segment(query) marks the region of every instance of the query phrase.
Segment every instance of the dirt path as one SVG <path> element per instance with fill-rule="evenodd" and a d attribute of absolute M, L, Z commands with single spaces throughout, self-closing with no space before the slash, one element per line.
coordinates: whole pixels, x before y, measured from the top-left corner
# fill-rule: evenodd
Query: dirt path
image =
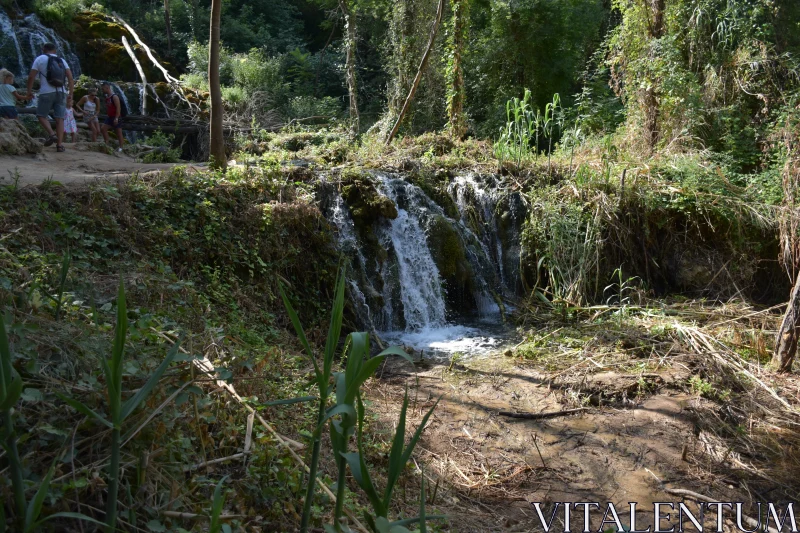
<path fill-rule="evenodd" d="M 9 183 L 18 175 L 20 185 L 39 184 L 51 178 L 63 184 L 70 183 L 79 183 L 100 178 L 126 177 L 136 172 L 143 172 L 173 168 L 176 164 L 150 164 L 138 162 L 128 155 L 115 153 L 111 155 L 100 152 L 102 144 L 85 142 L 65 143 L 66 151 L 58 154 L 53 147 L 46 147 L 42 153 L 28 156 L 14 156 L 0 155 L 0 183 Z M 202 165 L 189 165 L 201 169 Z"/>
<path fill-rule="evenodd" d="M 383 420 L 396 420 L 404 391 L 408 386 L 414 427 L 437 398 L 442 396 L 415 455 L 425 462 L 429 489 L 440 484 L 431 512 L 448 513 L 453 531 L 474 532 L 543 531 L 532 503 L 540 501 L 547 510 L 552 502 L 599 502 L 603 510 L 609 501 L 618 508 L 623 525 L 629 526 L 629 502 L 636 502 L 640 530 L 654 525 L 653 502 L 682 502 L 680 498 L 664 492 L 664 488 L 681 488 L 711 495 L 721 501 L 750 501 L 746 493 L 710 462 L 696 436 L 695 411 L 705 399 L 685 393 L 678 385 L 687 379 L 672 369 L 661 375 L 646 375 L 648 395 L 627 397 L 642 377 L 601 371 L 579 386 L 583 394 L 596 388 L 604 399 L 599 407 L 585 401 L 586 412 L 542 420 L 515 419 L 497 415 L 499 410 L 536 413 L 560 411 L 576 407 L 570 400 L 576 390 L 558 385 L 552 374 L 542 373 L 528 363 L 498 355 L 490 358 L 449 366 L 434 366 L 416 374 L 407 362 L 386 368 L 383 377 L 370 393 L 370 399 L 377 404 Z M 572 510 L 573 531 L 582 530 L 583 510 Z M 597 531 L 604 513 L 593 512 L 593 531 Z M 557 531 L 563 531 L 563 512 L 556 516 Z M 695 502 L 687 502 L 696 511 Z"/>

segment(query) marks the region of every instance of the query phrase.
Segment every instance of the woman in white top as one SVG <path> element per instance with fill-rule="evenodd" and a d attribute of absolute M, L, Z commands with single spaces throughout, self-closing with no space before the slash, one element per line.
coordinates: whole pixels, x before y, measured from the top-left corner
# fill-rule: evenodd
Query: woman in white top
<path fill-rule="evenodd" d="M 83 113 L 83 119 L 91 131 L 92 142 L 97 142 L 97 137 L 100 133 L 100 128 L 98 116 L 99 112 L 99 101 L 96 88 L 90 88 L 87 95 L 82 98 L 77 104 L 77 108 Z"/>

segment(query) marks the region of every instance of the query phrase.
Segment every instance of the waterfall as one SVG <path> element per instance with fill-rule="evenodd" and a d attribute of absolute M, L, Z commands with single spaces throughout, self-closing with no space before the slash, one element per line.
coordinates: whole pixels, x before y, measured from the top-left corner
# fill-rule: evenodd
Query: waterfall
<path fill-rule="evenodd" d="M 401 190 L 408 196 L 411 185 L 399 179 L 390 179 L 381 175 L 382 192 L 398 205 L 398 217 L 382 229 L 380 238 L 396 257 L 404 320 L 407 331 L 418 331 L 426 327 L 442 327 L 445 323 L 445 304 L 438 270 L 428 247 L 426 237 L 422 227 L 421 215 L 425 207 L 420 203 L 413 203 L 414 210 L 402 208 L 397 200 Z M 388 300 L 383 311 L 391 315 L 393 308 L 391 300 Z"/>
<path fill-rule="evenodd" d="M 24 68 L 24 60 L 20 44 L 10 19 L 4 11 L 0 11 L 0 31 L 3 34 L 5 43 L 0 48 L 0 53 L 11 43 L 13 43 L 16 57 L 16 65 L 13 67 L 8 57 L 0 56 L 0 60 L 6 65 L 6 68 L 17 75 L 22 75 Z"/>
<path fill-rule="evenodd" d="M 447 190 L 458 207 L 458 212 L 449 211 L 453 218 L 420 188 L 398 175 L 376 172 L 371 177 L 376 192 L 391 201 L 397 209 L 396 219 L 380 218 L 361 227 L 356 225 L 347 204 L 333 183 L 323 181 L 320 190 L 320 207 L 336 229 L 340 251 L 348 260 L 348 296 L 361 327 L 380 332 L 387 342 L 403 344 L 435 355 L 460 351 L 479 353 L 496 349 L 499 334 L 495 329 L 491 337 L 484 334 L 492 328 L 501 327 L 499 301 L 501 295 L 514 293 L 513 281 L 506 287 L 508 267 L 518 249 L 503 233 L 519 229 L 494 219 L 508 202 L 491 188 L 484 186 L 472 175 L 458 176 Z"/>
<path fill-rule="evenodd" d="M 4 37 L 0 41 L 0 64 L 12 72 L 20 79 L 26 77 L 35 58 L 42 53 L 42 45 L 48 42 L 54 43 L 57 47 L 58 54 L 66 60 L 70 67 L 74 78 L 77 79 L 81 74 L 80 62 L 71 45 L 51 28 L 45 27 L 34 13 L 22 18 L 13 19 L 0 7 L 0 31 Z"/>
<path fill-rule="evenodd" d="M 519 193 L 506 194 L 490 179 L 490 183 L 486 184 L 480 182 L 476 175 L 470 173 L 456 177 L 448 186 L 448 191 L 458 207 L 462 223 L 470 227 L 481 244 L 485 254 L 494 266 L 505 294 L 512 295 L 518 290 L 519 276 L 519 238 L 525 210 L 522 199 Z"/>

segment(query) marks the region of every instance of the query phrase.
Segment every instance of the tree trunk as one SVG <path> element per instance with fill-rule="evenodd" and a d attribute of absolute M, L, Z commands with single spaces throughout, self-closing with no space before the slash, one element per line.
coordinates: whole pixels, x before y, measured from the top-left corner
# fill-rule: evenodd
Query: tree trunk
<path fill-rule="evenodd" d="M 781 250 L 779 259 L 790 278 L 794 277 L 795 281 L 781 326 L 776 337 L 776 344 L 771 365 L 779 372 L 790 372 L 795 357 L 798 343 L 798 327 L 800 327 L 800 241 L 798 237 L 798 227 L 800 227 L 800 213 L 797 207 L 798 191 L 800 191 L 800 120 L 799 107 L 789 114 L 784 125 L 780 130 L 787 154 L 783 172 L 783 189 L 784 193 L 783 212 L 779 218 Z"/>
<path fill-rule="evenodd" d="M 776 338 L 776 346 L 772 361 L 772 366 L 779 372 L 790 372 L 796 354 L 798 343 L 798 329 L 800 326 L 800 275 L 798 273 L 785 314 Z"/>
<path fill-rule="evenodd" d="M 122 42 L 126 50 L 134 64 L 139 74 L 142 81 L 141 102 L 141 111 L 143 116 L 147 116 L 148 112 L 147 105 L 147 91 L 148 85 L 145 73 L 140 63 L 126 37 L 123 34 L 122 38 Z"/>
<path fill-rule="evenodd" d="M 356 37 L 356 31 L 355 18 L 348 5 L 347 0 L 340 0 L 339 4 L 344 17 L 346 32 L 346 74 L 348 86 L 349 98 L 349 107 L 351 134 L 355 137 L 359 132 L 359 115 L 357 93 L 357 85 L 355 69 Z"/>
<path fill-rule="evenodd" d="M 172 35 L 170 17 L 170 7 L 169 0 L 164 0 L 165 18 L 166 33 L 168 50 L 170 54 L 172 53 L 171 40 Z"/>
<path fill-rule="evenodd" d="M 453 11 L 451 33 L 449 41 L 450 55 L 447 72 L 447 79 L 448 129 L 453 137 L 457 139 L 463 138 L 466 133 L 466 122 L 463 111 L 465 95 L 462 61 L 468 25 L 469 9 L 469 0 L 452 0 L 452 7 Z"/>
<path fill-rule="evenodd" d="M 389 145 L 396 134 L 403 119 L 408 109 L 421 80 L 436 38 L 443 14 L 444 0 L 439 0 L 436 17 L 432 29 L 429 41 L 420 63 L 418 70 L 406 99 L 392 130 L 386 138 L 385 145 Z"/>
<path fill-rule="evenodd" d="M 657 80 L 650 80 L 650 86 L 644 91 L 643 101 L 645 116 L 645 132 L 647 145 L 651 153 L 654 151 L 659 140 L 660 135 L 659 112 L 659 101 L 656 88 Z M 664 14 L 665 10 L 665 0 L 648 0 L 647 4 L 651 13 L 648 19 L 648 29 L 650 40 L 661 38 L 665 32 Z"/>
<path fill-rule="evenodd" d="M 211 9 L 209 51 L 209 66 L 208 77 L 211 102 L 210 119 L 210 132 L 209 153 L 214 166 L 224 170 L 228 164 L 225 149 L 225 142 L 223 134 L 223 106 L 220 82 L 220 25 L 222 0 L 212 0 Z"/>

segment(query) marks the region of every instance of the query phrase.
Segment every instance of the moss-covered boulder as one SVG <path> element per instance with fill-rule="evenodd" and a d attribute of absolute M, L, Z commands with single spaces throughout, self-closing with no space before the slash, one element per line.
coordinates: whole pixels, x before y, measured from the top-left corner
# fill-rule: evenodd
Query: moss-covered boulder
<path fill-rule="evenodd" d="M 464 243 L 460 235 L 450 220 L 443 216 L 435 216 L 428 228 L 427 235 L 428 245 L 433 259 L 437 267 L 445 289 L 447 303 L 450 308 L 457 311 L 474 308 L 474 293 L 475 286 L 474 273 L 468 260 Z"/>
<path fill-rule="evenodd" d="M 122 37 L 126 37 L 146 75 L 148 82 L 152 83 L 163 79 L 162 73 L 154 67 L 144 51 L 122 25 L 113 18 L 98 12 L 86 11 L 77 14 L 73 20 L 73 30 L 69 32 L 69 40 L 75 43 L 75 48 L 81 62 L 82 73 L 93 78 L 135 82 L 140 81 L 140 77 L 134 64 L 122 43 Z M 169 65 L 159 59 L 162 64 L 169 69 Z"/>
<path fill-rule="evenodd" d="M 397 218 L 398 214 L 397 208 L 392 200 L 379 193 L 374 183 L 366 175 L 344 176 L 344 184 L 341 193 L 350 210 L 357 227 L 371 224 L 381 218 L 393 220 Z"/>

